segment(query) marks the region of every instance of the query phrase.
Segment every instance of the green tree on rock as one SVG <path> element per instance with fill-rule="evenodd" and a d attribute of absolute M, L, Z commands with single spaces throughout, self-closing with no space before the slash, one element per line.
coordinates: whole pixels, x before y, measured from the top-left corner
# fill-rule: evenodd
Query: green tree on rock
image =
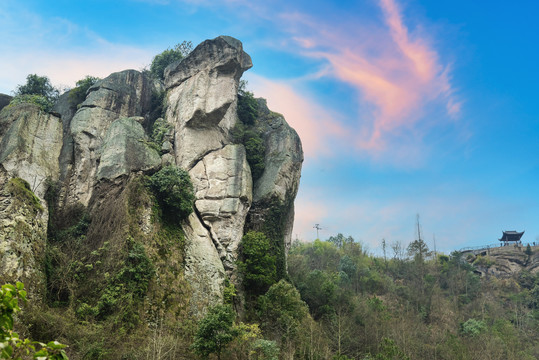
<path fill-rule="evenodd" d="M 272 254 L 270 241 L 263 233 L 251 231 L 243 236 L 241 244 L 241 250 L 242 260 L 238 262 L 238 267 L 243 276 L 244 285 L 247 291 L 254 295 L 260 295 L 267 291 L 271 285 L 275 283 L 277 279 L 276 256 Z"/>
<path fill-rule="evenodd" d="M 159 54 L 154 57 L 150 66 L 150 73 L 160 80 L 164 80 L 164 72 L 166 67 L 174 62 L 182 59 L 189 54 L 193 50 L 193 46 L 191 41 L 182 41 L 184 42 L 175 45 L 173 49 L 168 49 Z"/>
<path fill-rule="evenodd" d="M 235 313 L 230 305 L 217 305 L 208 309 L 206 316 L 201 320 L 193 342 L 192 347 L 196 353 L 207 359 L 212 354 L 216 354 L 218 359 L 221 359 L 221 352 L 237 335 L 237 330 L 234 326 Z"/>

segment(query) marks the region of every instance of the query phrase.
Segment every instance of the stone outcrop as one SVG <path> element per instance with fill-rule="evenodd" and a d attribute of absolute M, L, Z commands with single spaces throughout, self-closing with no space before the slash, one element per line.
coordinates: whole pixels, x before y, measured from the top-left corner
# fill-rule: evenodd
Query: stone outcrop
<path fill-rule="evenodd" d="M 134 70 L 127 70 L 120 72 L 114 73 L 90 87 L 86 99 L 77 111 L 70 124 L 70 134 L 73 139 L 73 165 L 71 171 L 67 203 L 74 203 L 79 202 L 88 206 L 96 180 L 96 174 L 101 155 L 104 137 L 111 123 L 121 117 L 143 116 L 148 111 L 151 102 L 152 82 L 143 74 Z"/>
<path fill-rule="evenodd" d="M 500 278 L 506 278 L 514 276 L 523 271 L 527 271 L 534 275 L 539 274 L 539 247 L 531 247 L 532 251 L 532 255 L 525 254 L 526 246 L 508 246 L 465 252 L 462 255 L 465 260 L 473 264 L 477 272 L 482 276 L 494 276 Z"/>
<path fill-rule="evenodd" d="M 0 93 L 0 110 L 1 110 L 6 106 L 9 104 L 12 99 L 12 97 L 6 94 L 4 94 Z"/>
<path fill-rule="evenodd" d="M 240 145 L 227 145 L 222 149 L 206 155 L 190 172 L 192 178 L 196 196 L 195 205 L 196 210 L 209 232 L 225 268 L 232 277 L 237 257 L 239 244 L 243 234 L 244 222 L 252 200 L 252 186 L 251 173 L 245 155 L 245 148 Z"/>
<path fill-rule="evenodd" d="M 123 175 L 127 175 L 134 171 L 141 170 L 143 171 L 156 170 L 161 163 L 161 158 L 157 151 L 150 146 L 148 139 L 141 124 L 145 119 L 142 117 L 134 117 L 130 118 L 122 118 L 114 121 L 107 130 L 103 140 L 102 153 L 96 176 L 97 181 L 104 178 L 113 179 Z"/>
<path fill-rule="evenodd" d="M 190 238 L 192 231 L 186 230 L 187 237 L 186 262 L 191 265 L 186 268 L 186 277 L 193 273 L 190 269 L 210 266 L 207 261 L 199 262 L 205 257 L 206 249 L 211 246 L 217 249 L 221 264 L 231 278 L 235 278 L 234 270 L 247 213 L 251 205 L 252 193 L 252 181 L 243 146 L 231 144 L 230 132 L 238 120 L 236 111 L 239 80 L 243 72 L 253 66 L 250 57 L 243 50 L 241 42 L 230 37 L 222 36 L 215 39 L 206 41 L 197 46 L 185 59 L 168 67 L 165 71 L 165 84 L 168 91 L 166 120 L 174 126 L 175 161 L 178 166 L 189 170 L 196 192 L 195 212 L 198 216 L 189 218 L 185 229 L 198 229 L 205 228 L 205 232 L 198 231 L 196 238 Z M 191 276 L 195 292 L 205 290 L 210 293 L 194 295 L 209 298 L 221 297 L 223 278 L 210 287 L 196 283 L 197 277 Z M 211 267 L 207 270 L 216 273 Z"/>
<path fill-rule="evenodd" d="M 284 237 L 285 255 L 291 244 L 291 240 L 294 215 L 294 206 L 293 202 L 297 194 L 301 173 L 301 169 L 304 158 L 300 139 L 296 132 L 286 122 L 283 115 L 269 111 L 265 99 L 258 99 L 259 127 L 258 131 L 262 134 L 265 144 L 265 167 L 262 176 L 255 182 L 253 192 L 253 204 L 249 216 L 248 228 L 260 231 L 272 216 L 272 226 L 279 227 Z M 276 206 L 281 207 L 285 213 L 279 213 L 277 218 L 269 212 Z"/>
<path fill-rule="evenodd" d="M 265 147 L 264 170 L 254 182 L 245 146 L 232 136 L 239 122 L 237 111 L 239 81 L 244 71 L 252 67 L 251 57 L 244 52 L 241 42 L 231 37 L 222 36 L 202 43 L 183 59 L 166 68 L 164 85 L 137 70 L 128 70 L 112 74 L 89 88 L 85 100 L 77 107 L 69 102 L 69 92 L 61 96 L 50 113 L 43 112 L 33 105 L 23 104 L 0 111 L 0 251 L 1 260 L 0 276 L 15 280 L 35 281 L 34 288 L 43 289 L 42 257 L 46 240 L 48 213 L 44 200 L 46 184 L 53 184 L 59 200 L 51 208 L 58 214 L 88 215 L 91 220 L 82 239 L 90 250 L 108 241 L 118 242 L 110 248 L 121 249 L 132 233 L 148 242 L 155 240 L 156 244 L 145 244 L 146 248 L 163 267 L 183 262 L 184 274 L 175 267 L 171 272 L 189 282 L 191 312 L 201 314 L 206 306 L 221 302 L 226 279 L 233 281 L 241 291 L 241 280 L 236 268 L 242 236 L 250 229 L 264 231 L 279 248 L 281 277 L 285 275 L 284 255 L 290 242 L 294 213 L 293 204 L 298 188 L 303 155 L 299 138 L 281 115 L 271 112 L 260 98 L 258 118 L 250 131 L 257 132 Z M 190 175 L 195 191 L 194 212 L 180 224 L 170 224 L 175 231 L 163 230 L 164 223 L 155 222 L 153 207 L 154 199 L 140 178 L 144 174 L 151 175 L 165 165 L 174 165 L 186 170 Z M 172 246 L 176 246 L 177 262 L 166 259 Z M 165 90 L 166 112 L 163 116 L 159 102 Z M 17 183 L 19 192 L 11 191 Z"/>
<path fill-rule="evenodd" d="M 47 231 L 47 215 L 44 207 L 39 199 L 35 197 L 29 188 L 28 184 L 19 178 L 13 178 L 0 164 L 0 277 L 2 284 L 7 282 L 14 283 L 18 281 L 24 282 L 31 297 L 40 298 L 44 295 L 46 282 L 44 271 L 45 248 Z"/>
<path fill-rule="evenodd" d="M 0 142 L 0 162 L 11 177 L 20 177 L 29 183 L 38 197 L 43 200 L 46 188 L 46 179 L 57 180 L 59 175 L 59 168 L 58 159 L 62 145 L 62 124 L 60 118 L 48 113 L 41 111 L 37 105 L 29 104 L 20 104 L 3 110 L 0 114 L 0 124 L 8 124 L 7 129 Z"/>
<path fill-rule="evenodd" d="M 165 82 L 168 93 L 168 107 L 166 119 L 175 125 L 175 155 L 177 165 L 186 169 L 190 169 L 208 153 L 217 150 L 230 143 L 229 133 L 237 121 L 236 109 L 238 85 L 240 77 L 244 71 L 252 67 L 251 59 L 243 50 L 241 42 L 230 37 L 222 36 L 212 40 L 206 40 L 195 48 L 192 53 L 180 62 L 171 65 L 165 69 Z"/>

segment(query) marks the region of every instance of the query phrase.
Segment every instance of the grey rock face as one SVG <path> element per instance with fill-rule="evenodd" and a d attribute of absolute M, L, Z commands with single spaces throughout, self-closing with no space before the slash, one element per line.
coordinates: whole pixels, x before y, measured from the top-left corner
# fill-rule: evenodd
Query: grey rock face
<path fill-rule="evenodd" d="M 62 145 L 62 126 L 60 118 L 40 110 L 35 104 L 20 104 L 0 112 L 0 123 L 10 124 L 0 143 L 0 163 L 12 177 L 20 177 L 28 182 L 37 196 L 43 200 L 46 188 L 46 179 L 57 180 L 59 173 L 59 166 L 58 159 Z"/>
<path fill-rule="evenodd" d="M 265 155 L 265 168 L 263 174 L 254 184 L 253 204 L 248 217 L 248 229 L 261 230 L 267 220 L 268 214 L 272 207 L 278 206 L 282 207 L 286 214 L 280 214 L 279 225 L 283 230 L 286 251 L 291 245 L 292 230 L 294 215 L 294 207 L 293 202 L 298 192 L 302 163 L 304 158 L 300 139 L 296 132 L 286 122 L 282 115 L 269 111 L 265 99 L 258 99 L 259 109 L 259 121 L 266 148 Z"/>
<path fill-rule="evenodd" d="M 195 207 L 205 225 L 209 231 L 219 254 L 221 260 L 230 277 L 234 276 L 233 272 L 238 253 L 238 247 L 243 234 L 245 218 L 250 207 L 252 199 L 252 186 L 251 173 L 245 155 L 245 151 L 242 145 L 227 145 L 222 149 L 206 155 L 190 172 L 192 178 L 196 196 Z"/>
<path fill-rule="evenodd" d="M 0 110 L 1 110 L 6 106 L 9 104 L 12 99 L 12 96 L 8 96 L 10 95 L 0 93 Z"/>
<path fill-rule="evenodd" d="M 158 168 L 161 163 L 161 158 L 155 149 L 150 147 L 144 129 L 140 123 L 144 119 L 141 117 L 134 117 L 130 118 L 122 118 L 114 121 L 108 129 L 103 140 L 102 153 L 96 175 L 98 180 L 103 178 L 112 179 L 122 175 L 127 175 L 132 171 L 140 170 L 146 171 Z"/>
<path fill-rule="evenodd" d="M 238 82 L 243 72 L 252 66 L 250 56 L 243 51 L 240 41 L 228 37 L 219 37 L 212 40 L 207 40 L 199 45 L 185 59 L 166 68 L 165 75 L 165 83 L 168 90 L 168 106 L 166 118 L 175 125 L 175 155 L 177 165 L 183 168 L 190 169 L 209 152 L 217 150 L 230 143 L 228 133 L 237 121 L 236 109 Z"/>
<path fill-rule="evenodd" d="M 73 163 L 73 139 L 70 130 L 71 122 L 77 110 L 75 106 L 70 103 L 69 98 L 70 90 L 60 96 L 58 100 L 55 104 L 52 110 L 56 113 L 59 114 L 62 122 L 63 132 L 63 144 L 59 160 L 60 164 L 60 179 L 65 179 Z"/>
<path fill-rule="evenodd" d="M 21 195 L 21 189 L 9 181 L 11 177 L 5 169 L 0 164 L 0 278 L 3 283 L 20 281 L 25 283 L 30 297 L 39 299 L 45 294 L 45 285 L 44 264 L 47 227 L 47 215 L 43 208 Z"/>
<path fill-rule="evenodd" d="M 91 197 L 96 178 L 96 174 L 101 155 L 103 141 L 107 130 L 112 122 L 121 117 L 143 116 L 149 109 L 151 98 L 152 84 L 150 80 L 140 72 L 133 70 L 127 70 L 112 74 L 108 77 L 99 81 L 90 88 L 86 99 L 71 121 L 70 131 L 73 141 L 74 164 L 72 168 L 69 187 L 68 203 L 80 202 L 87 206 Z"/>
<path fill-rule="evenodd" d="M 252 183 L 250 171 L 245 159 L 245 151 L 242 145 L 231 145 L 229 133 L 238 120 L 236 112 L 239 80 L 243 72 L 252 66 L 251 59 L 243 50 L 241 42 L 229 37 L 219 37 L 204 42 L 195 48 L 193 52 L 180 62 L 170 65 L 165 71 L 165 84 L 168 91 L 166 120 L 174 126 L 174 154 L 177 165 L 189 171 L 195 187 L 196 197 L 195 206 L 198 217 L 191 217 L 185 229 L 186 235 L 186 269 L 201 269 L 203 274 L 207 269 L 221 268 L 227 270 L 232 277 L 239 243 L 243 234 L 245 219 L 252 197 Z M 220 298 L 225 272 L 207 270 L 214 275 L 204 279 L 194 276 L 189 277 L 196 297 L 201 298 Z M 217 256 L 213 256 L 212 265 L 209 265 L 207 255 L 210 244 Z M 186 275 L 194 271 L 186 270 Z M 214 281 L 209 286 L 207 281 Z"/>
<path fill-rule="evenodd" d="M 189 217 L 183 227 L 186 239 L 185 250 L 185 276 L 192 288 L 192 295 L 191 299 L 192 311 L 196 313 L 202 313 L 207 306 L 213 305 L 222 301 L 222 297 L 225 277 L 225 271 L 217 250 L 208 231 L 201 223 L 196 214 L 192 213 Z"/>

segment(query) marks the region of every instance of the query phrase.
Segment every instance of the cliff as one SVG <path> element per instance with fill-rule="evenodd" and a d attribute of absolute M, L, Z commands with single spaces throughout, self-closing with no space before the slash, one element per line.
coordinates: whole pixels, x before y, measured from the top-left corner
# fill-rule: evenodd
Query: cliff
<path fill-rule="evenodd" d="M 290 245 L 294 213 L 293 202 L 298 189 L 303 156 L 300 139 L 281 115 L 269 111 L 264 100 L 259 99 L 255 122 L 242 125 L 237 112 L 239 82 L 243 72 L 252 67 L 251 59 L 238 40 L 225 35 L 199 44 L 188 56 L 166 68 L 164 82 L 152 78 L 149 73 L 130 70 L 114 73 L 90 86 L 82 103 L 72 104 L 68 93 L 61 96 L 50 113 L 33 104 L 6 105 L 11 98 L 2 95 L 0 122 L 0 278 L 10 281 L 23 281 L 34 298 L 72 308 L 81 318 L 110 316 L 116 312 L 107 296 L 116 296 L 115 301 L 122 301 L 121 292 L 131 293 L 134 314 L 139 317 L 158 310 L 171 311 L 172 304 L 194 314 L 201 313 L 210 304 L 222 302 L 224 287 L 231 282 L 241 291 L 241 278 L 237 266 L 242 236 L 249 230 L 262 231 L 271 239 L 278 254 L 281 277 L 286 275 L 286 252 Z M 188 172 L 194 191 L 193 211 L 185 220 L 166 213 L 148 184 L 148 178 L 171 164 Z M 261 172 L 254 178 L 249 149 L 233 135 L 239 126 L 245 126 L 263 142 Z"/>

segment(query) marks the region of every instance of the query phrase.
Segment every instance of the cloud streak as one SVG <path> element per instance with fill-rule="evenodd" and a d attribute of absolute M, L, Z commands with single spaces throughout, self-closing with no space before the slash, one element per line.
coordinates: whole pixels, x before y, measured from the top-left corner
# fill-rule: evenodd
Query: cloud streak
<path fill-rule="evenodd" d="M 426 113 L 426 107 L 436 102 L 445 107 L 448 115 L 457 116 L 460 111 L 460 101 L 453 96 L 454 90 L 449 81 L 450 67 L 442 64 L 438 54 L 429 43 L 429 38 L 417 32 L 412 35 L 404 23 L 402 12 L 394 0 L 379 0 L 378 4 L 381 12 L 383 25 L 377 24 L 354 28 L 344 26 L 335 30 L 329 30 L 329 24 L 324 24 L 304 14 L 298 13 L 282 14 L 281 19 L 290 24 L 290 29 L 294 34 L 294 40 L 301 49 L 301 53 L 306 56 L 326 60 L 330 65 L 330 75 L 352 87 L 357 92 L 360 108 L 364 109 L 359 120 L 360 129 L 356 142 L 357 147 L 374 153 L 386 151 L 391 144 L 387 141 L 397 137 L 419 125 Z"/>

